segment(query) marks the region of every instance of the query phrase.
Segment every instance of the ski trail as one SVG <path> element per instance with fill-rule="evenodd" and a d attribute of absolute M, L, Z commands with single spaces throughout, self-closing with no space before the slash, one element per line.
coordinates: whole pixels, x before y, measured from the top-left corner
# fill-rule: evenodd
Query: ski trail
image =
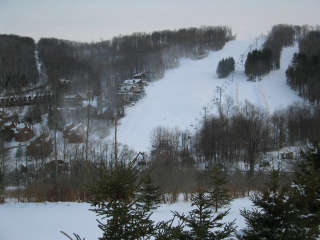
<path fill-rule="evenodd" d="M 219 92 L 217 92 L 217 87 L 222 88 L 221 99 L 223 104 L 227 97 L 231 97 L 239 109 L 245 100 L 271 113 L 277 109 L 285 107 L 297 101 L 301 100 L 294 91 L 292 91 L 286 83 L 285 68 L 291 61 L 293 55 L 297 50 L 297 46 L 286 48 L 283 51 L 281 57 L 281 69 L 270 73 L 259 82 L 254 82 L 248 81 L 244 71 L 244 63 L 247 53 L 254 48 L 260 48 L 263 44 L 264 38 L 261 37 L 254 40 L 254 44 L 250 41 L 237 40 L 227 43 L 223 49 L 209 53 L 208 57 L 200 60 L 181 59 L 179 67 L 166 71 L 164 78 L 160 80 L 152 82 L 145 88 L 146 96 L 133 106 L 126 108 L 125 117 L 119 120 L 118 133 L 118 138 L 119 142 L 127 145 L 137 151 L 149 151 L 151 147 L 151 140 L 154 129 L 161 126 L 172 129 L 177 127 L 182 130 L 186 130 L 193 132 L 199 128 L 204 115 L 204 107 L 207 115 L 219 115 L 218 106 L 220 99 Z M 235 72 L 225 79 L 219 79 L 216 74 L 216 69 L 220 59 L 228 57 L 233 57 L 236 61 Z M 104 141 L 113 141 L 113 136 L 112 134 L 104 139 Z M 97 142 L 101 143 L 101 139 L 96 138 Z"/>
<path fill-rule="evenodd" d="M 38 77 L 40 81 L 41 69 L 41 65 L 39 55 L 38 48 L 36 44 L 35 48 L 34 53 L 36 64 L 36 68 L 38 72 Z"/>
<path fill-rule="evenodd" d="M 240 107 L 239 94 L 239 84 L 237 80 L 236 83 L 236 89 L 235 87 L 236 91 L 236 95 L 235 93 L 236 99 L 236 104 L 239 111 Z"/>
<path fill-rule="evenodd" d="M 260 93 L 263 99 L 264 105 L 268 113 L 270 113 L 270 107 L 266 96 L 262 85 L 260 83 L 259 86 L 258 85 Z"/>

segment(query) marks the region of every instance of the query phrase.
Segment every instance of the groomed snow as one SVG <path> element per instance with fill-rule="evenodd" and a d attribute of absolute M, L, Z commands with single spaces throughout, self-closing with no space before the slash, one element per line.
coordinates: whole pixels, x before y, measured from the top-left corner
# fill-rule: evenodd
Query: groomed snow
<path fill-rule="evenodd" d="M 95 214 L 88 210 L 91 205 L 84 203 L 8 203 L 0 205 L 0 215 L 1 219 L 0 230 L 0 240 L 67 240 L 59 231 L 63 231 L 69 234 L 77 233 L 82 237 L 88 240 L 95 240 L 102 236 L 101 232 L 98 228 Z M 177 211 L 181 213 L 186 213 L 191 209 L 190 202 L 179 201 L 174 204 L 163 204 L 152 214 L 152 219 L 157 222 L 164 220 L 169 220 L 172 216 L 171 211 Z M 244 208 L 250 208 L 252 202 L 247 198 L 242 198 L 232 201 L 230 213 L 225 219 L 226 223 L 235 219 L 239 230 L 245 226 L 244 220 L 240 215 L 240 210 Z"/>
<path fill-rule="evenodd" d="M 188 130 L 192 131 L 199 125 L 200 119 L 204 117 L 204 107 L 206 107 L 207 112 L 213 114 L 217 114 L 217 100 L 220 97 L 216 87 L 222 87 L 222 103 L 229 97 L 233 100 L 235 105 L 241 105 L 246 100 L 259 107 L 264 109 L 268 112 L 283 108 L 297 101 L 303 101 L 290 88 L 286 83 L 286 79 L 285 72 L 294 54 L 298 50 L 297 45 L 292 47 L 285 48 L 282 53 L 281 60 L 281 69 L 273 72 L 266 76 L 259 82 L 254 82 L 248 81 L 244 73 L 244 62 L 249 51 L 255 48 L 260 48 L 263 43 L 264 37 L 252 41 L 247 41 L 237 40 L 227 43 L 223 49 L 215 52 L 211 52 L 207 58 L 199 60 L 181 59 L 179 68 L 167 71 L 164 78 L 158 81 L 151 83 L 146 89 L 146 96 L 134 106 L 126 109 L 126 115 L 120 122 L 118 129 L 118 140 L 137 151 L 149 151 L 150 147 L 151 137 L 154 129 L 160 126 L 170 128 L 178 128 L 182 130 Z M 236 70 L 232 75 L 225 79 L 218 79 L 216 75 L 216 70 L 218 63 L 221 59 L 228 57 L 233 57 L 237 63 Z M 110 135 L 109 140 L 114 139 Z"/>

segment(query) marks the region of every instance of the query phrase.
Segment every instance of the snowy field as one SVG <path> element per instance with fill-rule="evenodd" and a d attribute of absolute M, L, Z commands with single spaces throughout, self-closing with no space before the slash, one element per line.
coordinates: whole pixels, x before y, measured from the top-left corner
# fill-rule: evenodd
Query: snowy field
<path fill-rule="evenodd" d="M 194 131 L 198 126 L 200 121 L 204 116 L 204 107 L 209 114 L 217 114 L 217 102 L 220 97 L 216 87 L 222 88 L 221 100 L 223 104 L 228 98 L 233 100 L 234 104 L 239 106 L 246 100 L 268 112 L 272 112 L 285 107 L 297 101 L 302 101 L 292 89 L 287 85 L 286 80 L 285 72 L 292 59 L 294 53 L 298 51 L 297 45 L 283 49 L 281 59 L 281 69 L 272 72 L 261 80 L 257 82 L 247 81 L 247 77 L 244 73 L 244 63 L 248 52 L 256 48 L 261 48 L 265 38 L 261 37 L 251 41 L 236 40 L 227 43 L 223 49 L 215 52 L 211 52 L 207 58 L 199 60 L 181 59 L 179 68 L 167 71 L 163 79 L 151 83 L 146 89 L 146 96 L 132 107 L 126 108 L 126 115 L 120 122 L 118 130 L 118 138 L 119 142 L 126 144 L 137 151 L 146 151 L 150 150 L 150 140 L 154 129 L 160 126 L 170 128 L 177 128 L 184 130 Z M 226 79 L 218 79 L 216 73 L 216 68 L 221 58 L 232 57 L 236 60 L 236 71 Z M 113 136 L 108 136 L 111 141 Z"/>
<path fill-rule="evenodd" d="M 0 240 L 67 240 L 60 232 L 61 230 L 69 234 L 75 232 L 89 240 L 95 240 L 103 234 L 98 228 L 95 214 L 87 209 L 91 206 L 85 203 L 7 203 L 0 205 L 0 217 L 1 221 L 0 228 Z M 163 204 L 156 210 L 152 216 L 153 221 L 169 220 L 172 216 L 171 211 L 187 212 L 191 209 L 190 202 L 179 201 L 174 204 Z M 232 200 L 230 213 L 224 220 L 229 221 L 235 220 L 239 230 L 245 226 L 244 220 L 240 215 L 240 210 L 244 208 L 250 208 L 251 203 L 248 197 Z"/>

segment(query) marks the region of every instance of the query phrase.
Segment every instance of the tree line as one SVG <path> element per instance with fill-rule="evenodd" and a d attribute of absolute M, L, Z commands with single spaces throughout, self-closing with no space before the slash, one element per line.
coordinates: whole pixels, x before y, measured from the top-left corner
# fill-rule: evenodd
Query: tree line
<path fill-rule="evenodd" d="M 264 75 L 269 73 L 270 71 L 275 70 L 280 68 L 280 62 L 281 52 L 283 48 L 293 45 L 294 41 L 302 36 L 309 30 L 309 26 L 297 26 L 281 24 L 274 26 L 268 35 L 261 49 L 255 49 L 247 54 L 247 58 L 245 64 L 245 72 L 249 79 L 253 80 L 256 78 L 260 78 Z"/>
<path fill-rule="evenodd" d="M 299 42 L 299 53 L 295 54 L 291 64 L 287 70 L 286 74 L 287 76 L 287 81 L 291 88 L 298 92 L 300 96 L 306 99 L 315 104 L 319 104 L 320 99 L 319 95 L 320 91 L 320 79 L 319 81 L 320 73 L 320 50 L 319 46 L 320 42 L 320 31 L 311 31 L 303 38 Z"/>
<path fill-rule="evenodd" d="M 31 87 L 39 81 L 39 77 L 36 65 L 35 54 L 35 47 L 36 45 L 33 39 L 28 37 L 22 37 L 14 35 L 0 35 L 0 92 L 8 94 L 13 93 L 17 93 L 21 92 L 23 88 Z"/>
<path fill-rule="evenodd" d="M 227 58 L 220 60 L 218 64 L 217 69 L 216 71 L 219 78 L 224 78 L 226 77 L 235 70 L 235 62 L 233 58 L 232 57 L 228 57 L 230 58 Z"/>

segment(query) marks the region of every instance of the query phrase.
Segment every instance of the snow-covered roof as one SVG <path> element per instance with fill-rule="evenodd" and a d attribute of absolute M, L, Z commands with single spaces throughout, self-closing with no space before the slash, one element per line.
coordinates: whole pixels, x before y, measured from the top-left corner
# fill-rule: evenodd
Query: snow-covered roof
<path fill-rule="evenodd" d="M 66 84 L 70 84 L 73 82 L 71 80 L 65 79 L 63 78 L 59 80 L 60 82 L 61 83 Z"/>
<path fill-rule="evenodd" d="M 120 87 L 120 91 L 123 92 L 131 91 L 132 87 L 131 85 L 123 85 L 121 86 Z"/>
<path fill-rule="evenodd" d="M 138 83 L 142 80 L 140 79 L 127 79 L 129 80 L 124 80 L 123 83 L 125 85 L 133 85 Z"/>
<path fill-rule="evenodd" d="M 140 72 L 142 73 L 137 73 L 132 76 L 135 78 L 141 78 L 146 74 L 144 73 Z"/>

